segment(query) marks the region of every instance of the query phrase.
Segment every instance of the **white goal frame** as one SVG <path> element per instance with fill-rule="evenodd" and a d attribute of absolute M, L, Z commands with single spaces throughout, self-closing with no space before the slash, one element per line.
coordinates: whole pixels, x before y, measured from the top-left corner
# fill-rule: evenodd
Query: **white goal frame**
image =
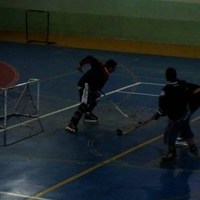
<path fill-rule="evenodd" d="M 43 131 L 43 127 L 41 122 L 39 118 L 40 108 L 40 80 L 35 78 L 31 78 L 26 82 L 21 83 L 11 86 L 4 88 L 0 88 L 1 93 L 3 100 L 3 102 L 1 106 L 3 106 L 1 116 L 0 117 L 2 121 L 2 124 L 0 124 L 0 132 L 3 132 L 3 145 L 6 146 L 7 144 L 7 130 L 9 130 L 9 127 L 8 118 L 13 116 L 17 117 L 17 116 L 21 117 L 20 116 L 31 118 L 36 118 L 36 120 L 38 120 L 42 131 Z M 18 105 L 20 104 L 20 100 L 22 99 L 25 92 L 28 93 L 31 101 L 32 106 L 34 110 L 34 114 L 23 112 L 21 112 L 21 113 L 17 111 Z M 9 105 L 8 98 L 9 90 L 10 90 L 21 87 L 21 92 L 17 97 L 16 101 L 11 110 L 10 111 L 8 107 Z M 31 86 L 29 85 L 34 85 L 35 89 L 34 99 L 33 101 L 32 95 L 29 88 Z M 18 123 L 19 127 L 21 125 L 23 125 L 27 122 L 25 121 Z M 32 134 L 31 137 L 33 136 Z"/>

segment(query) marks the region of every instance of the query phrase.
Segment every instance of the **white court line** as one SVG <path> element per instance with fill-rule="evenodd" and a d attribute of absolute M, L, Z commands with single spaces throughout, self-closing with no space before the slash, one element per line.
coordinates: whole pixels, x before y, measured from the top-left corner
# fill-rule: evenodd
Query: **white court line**
<path fill-rule="evenodd" d="M 121 89 L 115 91 L 118 92 L 128 94 L 134 94 L 138 95 L 149 96 L 157 97 L 160 95 L 155 94 L 145 93 L 133 92 L 129 92 L 121 91 Z M 145 85 L 151 85 L 160 86 L 164 86 L 165 84 L 156 83 L 146 82 L 137 82 L 142 85 L 142 84 Z M 123 88 L 123 89 L 127 89 L 128 87 L 127 88 Z"/>
<path fill-rule="evenodd" d="M 142 82 L 138 82 L 133 84 L 117 89 L 110 92 L 106 93 L 106 95 L 109 95 L 120 91 L 128 88 L 136 86 L 142 84 Z"/>
<path fill-rule="evenodd" d="M 6 129 L 2 129 L 1 128 L 0 133 L 6 131 L 4 130 L 9 130 L 20 126 L 23 125 L 27 124 L 31 122 L 37 121 L 39 117 L 39 119 L 40 119 L 48 117 L 64 111 L 67 110 L 71 109 L 72 108 L 76 107 L 80 104 L 78 103 L 76 104 L 75 104 L 71 106 L 55 111 L 53 111 L 53 112 L 42 115 L 37 118 L 36 118 L 29 120 L 28 120 L 24 122 L 13 125 L 5 128 Z"/>
<path fill-rule="evenodd" d="M 122 87 L 107 93 L 106 94 L 106 95 L 110 95 L 114 93 L 119 92 L 128 88 L 143 84 L 156 85 L 163 85 L 161 84 L 156 83 L 140 82 L 136 82 L 138 83 L 131 84 L 127 86 Z M 71 106 L 57 110 L 50 113 L 49 113 L 39 116 L 39 119 L 41 119 L 52 116 L 53 115 L 60 113 L 78 106 L 81 103 L 76 103 L 78 104 L 75 104 Z M 5 129 L 1 129 L 0 132 L 0 133 L 6 131 L 4 130 L 9 130 L 20 126 L 23 125 L 27 124 L 34 121 L 38 120 L 38 118 L 33 118 L 35 119 L 28 120 L 24 122 L 7 127 Z"/>
<path fill-rule="evenodd" d="M 33 197 L 25 195 L 17 194 L 16 193 L 4 192 L 0 191 L 0 194 L 10 196 L 18 197 L 22 198 L 26 198 L 27 200 L 27 198 L 35 200 L 54 200 L 52 199 L 43 198 L 37 197 Z"/>
<path fill-rule="evenodd" d="M 150 85 L 163 86 L 166 84 L 155 83 L 147 82 L 140 82 L 141 84 Z"/>
<path fill-rule="evenodd" d="M 131 92 L 118 91 L 121 93 L 130 94 L 142 95 L 145 96 L 150 96 L 157 97 L 160 95 L 155 94 L 145 93 Z"/>

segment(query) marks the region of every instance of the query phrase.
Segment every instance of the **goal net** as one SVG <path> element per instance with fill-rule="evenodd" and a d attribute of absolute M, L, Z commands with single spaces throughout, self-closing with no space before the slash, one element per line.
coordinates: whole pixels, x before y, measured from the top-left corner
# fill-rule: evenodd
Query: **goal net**
<path fill-rule="evenodd" d="M 19 140 L 32 136 L 39 130 L 41 131 L 43 130 L 42 125 L 39 118 L 39 111 L 40 87 L 40 83 L 39 79 L 30 79 L 26 82 L 22 83 L 12 86 L 5 88 L 1 88 L 0 91 L 0 130 L 3 134 L 2 141 L 4 145 L 7 145 L 8 135 L 12 135 L 11 144 Z M 36 122 L 39 126 L 39 129 L 35 130 L 36 126 Z M 28 133 L 24 128 L 29 129 Z M 10 134 L 10 132 L 16 133 L 14 134 Z"/>
<path fill-rule="evenodd" d="M 49 19 L 50 15 L 48 11 L 40 10 L 26 10 L 25 19 L 26 17 L 26 41 L 30 43 L 31 42 L 36 42 L 50 44 L 53 42 L 49 42 Z"/>

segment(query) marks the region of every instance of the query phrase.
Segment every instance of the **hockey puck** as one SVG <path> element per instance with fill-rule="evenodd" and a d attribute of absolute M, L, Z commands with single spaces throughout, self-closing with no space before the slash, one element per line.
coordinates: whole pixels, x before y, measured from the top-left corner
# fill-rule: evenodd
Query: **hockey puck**
<path fill-rule="evenodd" d="M 119 129 L 117 129 L 117 135 L 120 136 L 123 134 L 123 131 Z"/>

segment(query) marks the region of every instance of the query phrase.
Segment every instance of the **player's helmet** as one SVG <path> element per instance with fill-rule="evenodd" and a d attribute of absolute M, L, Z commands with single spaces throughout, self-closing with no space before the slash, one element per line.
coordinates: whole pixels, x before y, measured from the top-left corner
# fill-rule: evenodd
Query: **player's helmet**
<path fill-rule="evenodd" d="M 166 80 L 170 82 L 176 81 L 177 79 L 177 74 L 175 69 L 171 67 L 169 67 L 166 71 L 165 76 L 166 74 Z"/>
<path fill-rule="evenodd" d="M 117 65 L 117 63 L 113 60 L 108 60 L 105 64 L 106 69 L 107 68 L 111 68 L 115 70 L 115 69 Z"/>

